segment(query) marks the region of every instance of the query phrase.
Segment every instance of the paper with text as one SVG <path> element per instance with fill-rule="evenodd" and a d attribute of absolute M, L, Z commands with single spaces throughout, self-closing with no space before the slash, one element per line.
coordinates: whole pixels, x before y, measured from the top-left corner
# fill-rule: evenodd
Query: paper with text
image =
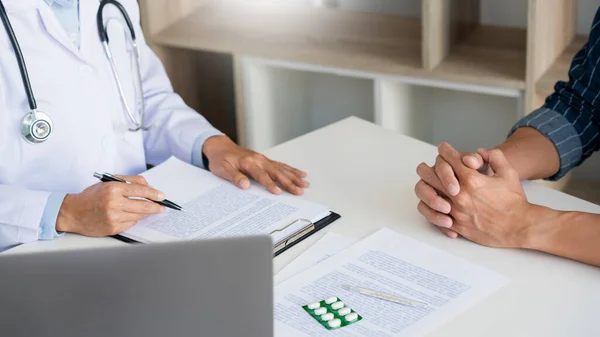
<path fill-rule="evenodd" d="M 399 234 L 389 229 L 382 229 L 376 233 L 296 276 L 276 286 L 275 291 L 275 337 L 307 336 L 367 336 L 371 337 L 406 336 L 421 336 L 429 332 L 507 284 L 510 279 L 442 251 Z M 350 307 L 363 316 L 363 321 L 334 331 L 326 330 L 303 310 L 300 306 L 337 295 Z M 428 308 L 416 308 L 377 299 L 349 291 L 341 286 L 346 285 L 362 287 L 427 303 Z"/>
<path fill-rule="evenodd" d="M 162 164 L 143 174 L 149 184 L 165 193 L 168 199 L 184 207 L 188 212 L 178 211 L 167 209 L 165 213 L 148 217 L 122 234 L 127 237 L 142 242 L 157 242 L 266 234 L 284 228 L 286 229 L 273 235 L 274 242 L 301 229 L 310 221 L 315 222 L 329 215 L 328 208 L 299 198 L 287 195 L 277 196 L 271 194 L 261 187 L 254 184 L 248 190 L 244 191 L 204 170 L 199 169 L 173 157 Z M 296 221 L 303 218 L 309 221 Z"/>
<path fill-rule="evenodd" d="M 274 284 L 276 285 L 300 273 L 338 253 L 357 241 L 357 239 L 334 233 L 327 233 L 318 241 L 274 276 Z"/>

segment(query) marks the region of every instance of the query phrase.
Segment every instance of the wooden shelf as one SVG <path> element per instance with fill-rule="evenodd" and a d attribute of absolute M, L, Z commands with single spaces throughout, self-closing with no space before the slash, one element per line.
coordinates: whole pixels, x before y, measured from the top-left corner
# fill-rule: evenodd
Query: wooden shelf
<path fill-rule="evenodd" d="M 422 28 L 420 20 L 398 16 L 303 7 L 295 7 L 279 4 L 255 4 L 251 6 L 233 7 L 212 2 L 153 36 L 153 42 L 165 46 L 225 53 L 240 54 L 301 63 L 396 75 L 412 76 L 513 89 L 523 89 L 525 80 L 525 31 L 520 29 L 488 27 L 478 27 L 461 43 L 453 47 L 452 52 L 442 64 L 431 72 L 422 67 Z"/>
<path fill-rule="evenodd" d="M 526 57 L 526 31 L 521 29 L 502 27 L 479 26 L 463 41 L 452 47 L 450 54 L 438 67 L 433 70 L 433 74 L 442 79 L 467 82 L 484 85 L 491 85 L 505 88 L 520 89 L 525 89 Z"/>
<path fill-rule="evenodd" d="M 559 57 L 553 65 L 545 72 L 536 85 L 537 92 L 545 96 L 549 95 L 554 92 L 554 87 L 557 81 L 568 81 L 568 72 L 572 61 L 575 55 L 583 46 L 587 42 L 588 38 L 587 36 L 577 36 L 573 41 Z"/>
<path fill-rule="evenodd" d="M 421 20 L 388 15 L 350 12 L 315 8 L 290 6 L 282 4 L 256 4 L 252 6 L 237 6 L 233 7 L 213 2 L 203 6 L 192 14 L 153 36 L 153 42 L 161 45 L 209 51 L 265 57 L 280 60 L 345 68 L 356 70 L 406 74 L 421 68 Z"/>

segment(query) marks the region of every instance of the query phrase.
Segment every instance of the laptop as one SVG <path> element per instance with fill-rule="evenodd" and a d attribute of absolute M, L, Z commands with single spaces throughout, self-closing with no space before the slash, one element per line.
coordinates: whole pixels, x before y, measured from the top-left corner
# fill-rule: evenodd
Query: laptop
<path fill-rule="evenodd" d="M 135 245 L 106 249 L 95 249 L 15 255 L 0 255 L 0 336 L 21 337 L 185 337 L 189 336 L 224 337 L 273 337 L 273 299 L 272 242 L 268 236 L 239 238 L 144 245 Z"/>

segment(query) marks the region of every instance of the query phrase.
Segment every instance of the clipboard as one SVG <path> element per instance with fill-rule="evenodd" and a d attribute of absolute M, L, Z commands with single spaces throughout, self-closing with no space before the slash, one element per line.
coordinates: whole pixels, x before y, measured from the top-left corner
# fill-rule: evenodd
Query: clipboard
<path fill-rule="evenodd" d="M 280 240 L 273 245 L 273 254 L 275 258 L 302 241 L 341 218 L 340 214 L 332 212 L 328 216 L 315 223 L 306 219 L 299 219 L 278 230 L 271 232 L 270 235 L 271 235 L 277 232 L 283 231 L 287 228 L 299 222 L 306 222 L 306 226 L 304 226 L 299 230 Z M 121 235 L 116 235 L 111 237 L 126 243 L 140 244 L 140 242 Z"/>
<path fill-rule="evenodd" d="M 303 221 L 308 224 L 295 233 L 293 233 L 287 237 L 282 239 L 275 243 L 273 247 L 274 257 L 276 257 L 317 232 L 326 227 L 342 217 L 339 214 L 331 211 L 330 215 L 313 224 L 312 221 L 305 219 L 299 219 L 292 223 L 287 226 L 290 226 L 298 222 Z M 273 234 L 274 232 L 270 233 Z"/>

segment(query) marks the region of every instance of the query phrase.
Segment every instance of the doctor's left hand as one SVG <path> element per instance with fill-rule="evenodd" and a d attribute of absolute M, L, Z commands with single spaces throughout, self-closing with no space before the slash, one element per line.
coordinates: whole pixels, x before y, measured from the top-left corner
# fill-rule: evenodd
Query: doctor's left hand
<path fill-rule="evenodd" d="M 309 183 L 304 180 L 306 173 L 282 163 L 270 160 L 265 156 L 250 150 L 241 147 L 236 144 L 227 137 L 223 136 L 216 136 L 210 138 L 204 143 L 203 152 L 209 160 L 209 170 L 215 175 L 231 182 L 238 187 L 242 189 L 246 189 L 250 187 L 250 182 L 249 177 L 255 180 L 267 188 L 268 191 L 274 194 L 282 194 L 282 188 L 292 194 L 297 195 L 303 194 L 304 189 L 308 187 Z"/>

